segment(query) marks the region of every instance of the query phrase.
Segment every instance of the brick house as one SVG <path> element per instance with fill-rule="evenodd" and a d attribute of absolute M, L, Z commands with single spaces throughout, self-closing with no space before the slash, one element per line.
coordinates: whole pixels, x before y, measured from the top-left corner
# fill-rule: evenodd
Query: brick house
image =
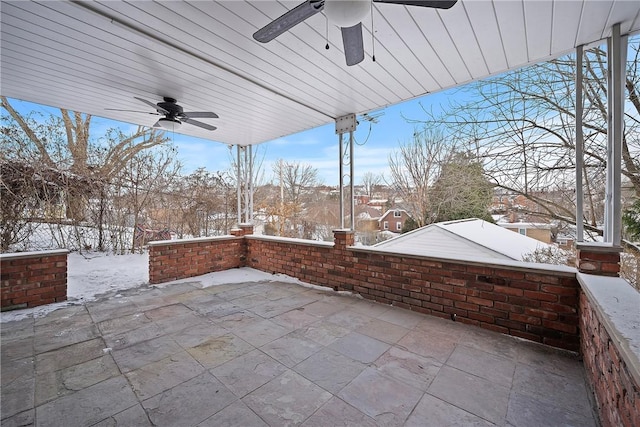
<path fill-rule="evenodd" d="M 509 230 L 545 243 L 552 243 L 552 238 L 551 225 L 543 223 L 521 222 L 505 223 L 499 222 L 496 224 Z"/>
<path fill-rule="evenodd" d="M 410 215 L 405 210 L 401 209 L 390 209 L 381 216 L 378 220 L 378 231 L 391 231 L 397 233 L 401 232 L 402 229 L 406 220 L 410 218 Z"/>

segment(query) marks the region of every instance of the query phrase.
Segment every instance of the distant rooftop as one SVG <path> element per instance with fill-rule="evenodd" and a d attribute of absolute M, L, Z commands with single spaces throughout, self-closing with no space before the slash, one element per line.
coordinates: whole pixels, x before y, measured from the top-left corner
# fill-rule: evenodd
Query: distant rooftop
<path fill-rule="evenodd" d="M 504 259 L 521 261 L 524 255 L 529 254 L 539 249 L 548 247 L 548 245 L 532 238 L 519 234 L 483 220 L 474 218 L 461 220 L 436 223 L 428 225 L 383 242 L 373 245 L 378 249 L 385 251 L 417 255 L 440 256 L 459 258 L 478 257 L 496 259 Z"/>

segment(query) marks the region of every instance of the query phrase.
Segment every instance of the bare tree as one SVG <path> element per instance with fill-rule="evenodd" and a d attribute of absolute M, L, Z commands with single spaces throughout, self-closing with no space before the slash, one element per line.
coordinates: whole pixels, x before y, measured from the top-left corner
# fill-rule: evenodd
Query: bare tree
<path fill-rule="evenodd" d="M 44 122 L 22 115 L 13 108 L 6 97 L 0 96 L 1 105 L 8 113 L 8 117 L 3 117 L 3 142 L 11 157 L 41 162 L 46 167 L 54 168 L 87 178 L 107 181 L 125 167 L 129 161 L 142 151 L 163 143 L 167 141 L 163 132 L 153 128 L 138 127 L 136 131 L 129 135 L 125 135 L 118 129 L 111 129 L 104 137 L 104 143 L 100 143 L 90 135 L 92 117 L 86 114 L 60 109 L 60 116 L 51 116 Z M 70 184 L 67 194 L 67 217 L 76 221 L 84 220 L 88 196 L 81 189 Z"/>
<path fill-rule="evenodd" d="M 273 171 L 275 179 L 281 183 L 284 193 L 284 198 L 288 203 L 298 204 L 301 202 L 306 190 L 318 184 L 318 171 L 309 164 L 305 164 L 298 162 L 280 160 L 274 164 Z"/>
<path fill-rule="evenodd" d="M 430 214 L 433 185 L 440 174 L 442 165 L 449 159 L 455 149 L 455 145 L 451 142 L 445 140 L 442 134 L 425 129 L 424 131 L 414 133 L 413 140 L 400 145 L 400 148 L 389 156 L 390 184 L 402 200 L 402 204 L 415 221 L 417 226 L 422 226 L 433 221 Z"/>
<path fill-rule="evenodd" d="M 270 216 L 278 218 L 278 227 L 280 235 L 300 237 L 311 234 L 308 224 L 304 223 L 303 211 L 306 203 L 312 201 L 315 193 L 314 187 L 318 184 L 318 171 L 310 165 L 297 162 L 291 162 L 280 159 L 273 166 L 274 179 L 280 186 L 280 196 L 278 202 L 273 201 L 266 206 Z"/>
<path fill-rule="evenodd" d="M 575 81 L 575 56 L 570 55 L 552 61 L 531 66 L 473 84 L 461 90 L 465 96 L 460 97 L 441 113 L 434 113 L 424 108 L 426 118 L 416 121 L 431 129 L 435 127 L 466 142 L 468 150 L 474 152 L 483 163 L 487 175 L 491 176 L 495 184 L 513 194 L 521 194 L 536 204 L 537 215 L 551 219 L 575 222 Z M 605 183 L 607 123 L 606 92 L 606 54 L 602 48 L 596 47 L 585 52 L 584 78 L 585 108 L 584 114 L 585 152 L 584 173 L 586 218 L 593 229 L 602 222 L 602 204 Z M 630 191 L 626 203 L 640 196 L 640 108 L 638 59 L 640 37 L 631 37 L 626 79 L 625 128 L 622 150 L 624 179 Z"/>
<path fill-rule="evenodd" d="M 363 176 L 361 182 L 365 193 L 370 197 L 374 197 L 375 192 L 380 186 L 383 182 L 383 176 L 379 174 L 376 174 L 372 172 L 366 172 Z"/>

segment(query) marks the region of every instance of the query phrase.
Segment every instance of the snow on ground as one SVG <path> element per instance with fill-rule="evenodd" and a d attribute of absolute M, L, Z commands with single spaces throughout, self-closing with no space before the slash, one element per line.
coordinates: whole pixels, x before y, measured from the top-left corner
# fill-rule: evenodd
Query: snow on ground
<path fill-rule="evenodd" d="M 75 253 L 70 253 L 68 259 L 68 272 L 67 295 L 69 300 L 87 301 L 95 299 L 97 295 L 112 291 L 134 288 L 149 282 L 149 265 L 147 253 L 141 254 L 115 255 L 98 252 L 90 252 L 82 255 Z"/>
<path fill-rule="evenodd" d="M 68 274 L 67 293 L 68 301 L 60 303 L 46 305 L 33 308 L 0 313 L 0 322 L 4 323 L 29 317 L 41 317 L 57 309 L 71 305 L 75 305 L 94 300 L 99 296 L 106 293 L 115 293 L 115 297 L 119 297 L 118 291 L 140 287 L 149 283 L 148 266 L 148 253 L 138 254 L 117 255 L 93 252 L 83 254 L 73 253 L 68 254 Z M 288 276 L 280 274 L 272 274 L 249 268 L 237 268 L 169 282 L 154 286 L 163 287 L 178 283 L 189 283 L 198 282 L 202 288 L 225 284 L 272 281 L 295 283 L 305 287 L 326 290 L 327 288 L 309 284 Z"/>

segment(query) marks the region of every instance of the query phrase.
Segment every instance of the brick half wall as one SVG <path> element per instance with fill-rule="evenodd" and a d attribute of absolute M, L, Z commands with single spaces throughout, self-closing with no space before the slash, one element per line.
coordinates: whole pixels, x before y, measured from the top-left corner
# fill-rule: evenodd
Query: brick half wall
<path fill-rule="evenodd" d="M 224 237 L 203 238 L 149 242 L 149 278 L 151 284 L 155 284 L 202 275 L 208 273 L 241 267 L 245 265 L 246 242 L 242 237 L 222 236 Z"/>
<path fill-rule="evenodd" d="M 587 379 L 595 398 L 601 422 L 603 427 L 612 427 L 616 426 L 635 427 L 640 426 L 640 363 L 638 359 L 640 347 L 640 295 L 629 284 L 618 278 L 604 278 L 587 275 L 578 275 L 583 290 L 580 294 L 580 315 L 581 347 Z"/>
<path fill-rule="evenodd" d="M 334 244 L 293 239 L 247 236 L 247 266 L 271 273 L 283 273 L 310 283 L 335 289 L 352 291 L 361 295 L 365 298 L 419 312 L 448 318 L 503 333 L 574 351 L 579 351 L 578 314 L 578 285 L 575 270 L 568 268 L 543 268 L 530 263 L 526 267 L 439 259 L 417 256 L 400 255 L 353 247 L 352 235 L 336 232 Z"/>
<path fill-rule="evenodd" d="M 52 303 L 65 301 L 67 297 L 67 249 L 50 251 L 0 254 L 1 305 L 2 311 L 16 309 L 29 308 Z"/>

